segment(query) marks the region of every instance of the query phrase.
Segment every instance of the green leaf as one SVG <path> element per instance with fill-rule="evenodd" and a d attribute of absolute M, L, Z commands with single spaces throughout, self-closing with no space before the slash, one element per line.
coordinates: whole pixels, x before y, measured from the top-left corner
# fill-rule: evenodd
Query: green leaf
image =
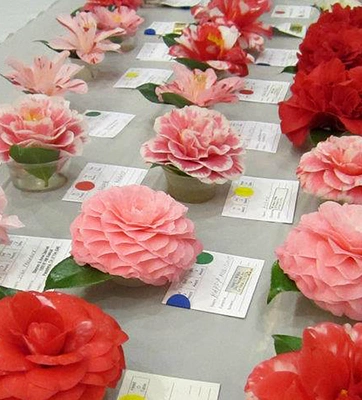
<path fill-rule="evenodd" d="M 160 85 L 157 85 L 153 83 L 147 83 L 137 87 L 137 88 L 144 97 L 148 100 L 154 103 L 160 104 L 161 103 L 158 98 L 158 97 L 155 92 L 156 88 Z"/>
<path fill-rule="evenodd" d="M 176 58 L 175 60 L 183 65 L 187 66 L 188 68 L 192 70 L 194 69 L 198 69 L 202 71 L 206 71 L 209 68 L 211 68 L 208 64 L 195 60 L 188 58 Z"/>
<path fill-rule="evenodd" d="M 285 335 L 273 335 L 274 343 L 276 354 L 281 354 L 300 350 L 302 346 L 302 339 L 298 337 L 291 336 Z"/>
<path fill-rule="evenodd" d="M 75 17 L 78 12 L 82 11 L 82 7 L 80 7 L 76 9 L 70 14 L 72 17 Z"/>
<path fill-rule="evenodd" d="M 296 74 L 297 72 L 297 66 L 289 66 L 285 67 L 282 71 L 283 74 L 283 72 L 287 73 Z"/>
<path fill-rule="evenodd" d="M 85 287 L 104 282 L 113 279 L 111 275 L 102 272 L 88 265 L 82 266 L 78 265 L 74 260 L 73 257 L 68 257 L 55 266 L 50 272 L 47 278 L 44 290 L 64 288 Z"/>
<path fill-rule="evenodd" d="M 340 136 L 341 134 L 341 132 L 334 132 L 330 130 L 318 129 L 314 129 L 310 131 L 310 138 L 312 142 L 313 145 L 315 146 L 320 142 L 324 141 L 328 139 L 328 137 L 333 136 L 331 135 Z"/>
<path fill-rule="evenodd" d="M 180 34 L 170 33 L 171 34 L 167 34 L 163 36 L 162 37 L 162 38 L 165 44 L 169 47 L 170 47 L 178 43 L 175 39 L 181 36 Z"/>
<path fill-rule="evenodd" d="M 186 106 L 192 105 L 194 104 L 185 98 L 177 94 L 173 93 L 162 93 L 161 96 L 165 103 L 168 104 L 174 105 L 179 108 L 182 108 Z"/>
<path fill-rule="evenodd" d="M 13 289 L 2 286 L 0 286 L 0 299 L 2 299 L 9 296 L 12 296 L 19 292 L 18 290 Z"/>
<path fill-rule="evenodd" d="M 173 173 L 175 173 L 177 175 L 186 177 L 190 177 L 191 176 L 187 174 L 176 167 L 170 164 L 168 165 L 162 165 L 162 167 L 167 169 Z"/>
<path fill-rule="evenodd" d="M 271 282 L 270 289 L 267 300 L 268 305 L 279 293 L 287 291 L 291 291 L 300 292 L 296 285 L 295 282 L 288 277 L 281 268 L 279 264 L 279 261 L 275 261 L 272 267 Z"/>
<path fill-rule="evenodd" d="M 162 167 L 162 165 L 161 164 L 153 163 L 150 168 L 151 169 L 158 167 Z"/>
<path fill-rule="evenodd" d="M 60 53 L 64 51 L 63 49 L 57 49 L 53 48 L 50 46 L 48 41 L 44 40 L 35 40 L 34 42 L 42 43 L 43 44 L 50 49 L 56 52 Z M 70 53 L 69 58 L 75 59 L 79 59 L 79 58 L 74 50 L 69 50 Z"/>

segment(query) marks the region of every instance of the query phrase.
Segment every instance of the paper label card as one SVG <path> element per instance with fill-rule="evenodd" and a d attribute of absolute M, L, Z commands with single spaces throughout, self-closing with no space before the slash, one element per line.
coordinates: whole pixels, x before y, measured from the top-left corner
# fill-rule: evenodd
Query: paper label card
<path fill-rule="evenodd" d="M 288 223 L 293 222 L 299 185 L 299 181 L 261 178 L 243 176 L 238 180 L 233 182 L 230 188 L 222 213 L 222 216 L 273 222 Z"/>
<path fill-rule="evenodd" d="M 0 245 L 0 285 L 11 288 L 26 291 L 30 290 L 39 291 L 43 290 L 47 276 L 52 268 L 61 261 L 70 255 L 71 240 L 10 235 L 10 245 Z"/>
<path fill-rule="evenodd" d="M 279 124 L 272 123 L 268 123 L 252 121 L 230 121 L 231 125 L 237 133 L 241 138 L 245 148 L 251 150 L 255 150 L 273 153 L 276 153 L 278 146 L 281 134 L 281 129 Z"/>
<path fill-rule="evenodd" d="M 162 69 L 135 68 L 129 68 L 125 73 L 116 83 L 114 86 L 116 88 L 125 88 L 136 89 L 137 87 L 147 83 L 162 84 L 166 82 L 170 77 L 174 71 Z"/>
<path fill-rule="evenodd" d="M 198 4 L 199 4 L 200 0 L 161 0 L 161 4 L 166 6 L 179 8 L 180 7 L 192 7 Z"/>
<path fill-rule="evenodd" d="M 296 65 L 298 60 L 297 55 L 297 50 L 278 49 L 274 49 L 270 48 L 271 49 L 266 49 L 261 53 L 260 53 L 255 62 L 258 65 L 282 67 L 292 66 Z"/>
<path fill-rule="evenodd" d="M 131 122 L 135 115 L 131 114 L 122 113 L 116 112 L 110 112 L 94 110 L 87 110 L 84 115 L 89 127 L 89 136 L 105 138 L 114 138 L 119 133 Z"/>
<path fill-rule="evenodd" d="M 173 33 L 176 34 L 181 34 L 184 28 L 185 28 L 189 25 L 188 23 L 180 22 L 167 22 L 155 21 L 145 30 L 145 34 L 150 35 L 164 35 Z"/>
<path fill-rule="evenodd" d="M 196 264 L 184 277 L 181 282 L 172 284 L 161 303 L 173 306 L 241 318 L 245 318 L 255 290 L 264 264 L 263 260 L 254 259 L 215 252 L 208 251 L 203 253 L 199 256 Z"/>
<path fill-rule="evenodd" d="M 274 25 L 274 28 L 278 31 L 284 34 L 295 37 L 304 39 L 306 35 L 307 27 L 303 25 L 295 23 L 281 23 L 283 24 Z"/>
<path fill-rule="evenodd" d="M 114 186 L 123 186 L 135 184 L 141 184 L 148 171 L 144 169 L 96 163 L 88 163 L 82 171 L 79 176 L 62 199 L 66 201 L 77 202 L 82 202 L 93 195 L 97 192 Z"/>
<path fill-rule="evenodd" d="M 136 58 L 140 60 L 147 61 L 171 61 L 174 59 L 168 54 L 169 50 L 168 46 L 164 43 L 145 43 L 138 54 Z"/>
<path fill-rule="evenodd" d="M 283 5 L 276 5 L 272 13 L 271 17 L 274 18 L 293 18 L 306 19 L 310 18 L 312 9 L 312 7 L 308 6 Z"/>
<path fill-rule="evenodd" d="M 204 400 L 218 400 L 220 388 L 219 384 L 163 376 L 134 371 L 130 370 L 126 370 L 124 374 L 120 391 L 117 400 Z"/>
<path fill-rule="evenodd" d="M 264 103 L 274 104 L 278 104 L 279 102 L 284 100 L 289 88 L 290 83 L 286 82 L 276 81 L 271 81 L 252 79 L 245 79 L 245 88 L 241 90 L 238 96 L 240 100 L 244 101 Z"/>

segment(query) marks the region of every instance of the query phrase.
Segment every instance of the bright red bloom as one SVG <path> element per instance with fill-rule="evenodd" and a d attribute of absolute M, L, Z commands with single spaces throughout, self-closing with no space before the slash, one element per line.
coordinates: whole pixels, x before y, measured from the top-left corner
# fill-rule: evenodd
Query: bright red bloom
<path fill-rule="evenodd" d="M 117 7 L 126 6 L 132 9 L 136 10 L 143 4 L 143 0 L 88 0 L 82 9 L 85 11 L 93 11 L 95 7 L 100 7 L 98 6 L 107 7 L 113 7 L 111 6 Z"/>
<path fill-rule="evenodd" d="M 281 119 L 281 130 L 297 146 L 301 146 L 307 138 L 312 128 L 331 129 L 331 134 L 346 131 L 362 136 L 362 67 L 358 67 L 347 70 L 344 64 L 338 59 L 334 59 L 328 62 L 321 64 L 308 74 L 302 71 L 297 73 L 294 83 L 291 88 L 292 97 L 279 104 L 279 115 Z"/>
<path fill-rule="evenodd" d="M 171 46 L 169 51 L 170 55 L 179 58 L 189 58 L 206 63 L 211 67 L 217 70 L 226 70 L 241 76 L 246 76 L 248 72 L 247 64 L 253 62 L 253 57 L 244 52 L 238 43 L 238 39 L 240 34 L 235 26 L 229 27 L 213 23 L 207 23 L 200 25 L 192 25 L 184 30 L 182 35 L 175 40 L 179 43 Z"/>
<path fill-rule="evenodd" d="M 0 399 L 5 400 L 103 400 L 107 387 L 115 387 L 125 366 L 124 356 L 121 345 L 128 339 L 115 320 L 106 314 L 99 308 L 77 297 L 57 292 L 38 293 L 34 292 L 21 292 L 12 297 L 6 297 L 0 301 Z"/>
<path fill-rule="evenodd" d="M 347 26 L 353 27 L 362 28 L 362 7 L 357 7 L 353 8 L 347 7 L 343 8 L 340 4 L 336 3 L 332 8 L 331 12 L 325 12 L 321 14 L 318 20 L 318 24 L 330 24 L 343 23 Z"/>
<path fill-rule="evenodd" d="M 303 335 L 303 345 L 300 351 L 292 352 L 279 355 L 258 365 L 249 376 L 245 389 L 247 400 L 362 400 L 362 323 L 357 323 L 353 328 L 349 325 L 342 326 L 334 323 L 323 323 L 313 327 L 305 329 Z"/>

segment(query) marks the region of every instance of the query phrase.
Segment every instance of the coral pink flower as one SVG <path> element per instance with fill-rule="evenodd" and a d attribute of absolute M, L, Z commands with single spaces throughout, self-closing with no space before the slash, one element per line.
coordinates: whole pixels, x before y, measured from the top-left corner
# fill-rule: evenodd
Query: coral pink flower
<path fill-rule="evenodd" d="M 362 205 L 342 205 L 332 202 L 327 202 L 321 205 L 318 212 L 303 215 L 299 224 L 289 234 L 283 245 L 276 250 L 276 254 L 279 260 L 280 266 L 283 270 L 296 284 L 299 289 L 305 296 L 314 301 L 321 307 L 339 316 L 345 315 L 353 319 L 362 320 Z"/>
<path fill-rule="evenodd" d="M 239 100 L 237 93 L 244 88 L 244 83 L 243 79 L 236 77 L 225 78 L 218 81 L 217 75 L 213 69 L 208 69 L 204 72 L 197 70 L 190 71 L 187 67 L 177 64 L 173 67 L 176 79 L 171 83 L 160 86 L 156 89 L 156 93 L 160 101 L 162 101 L 161 93 L 174 93 L 180 95 L 194 104 L 203 107 L 207 107 L 222 102 L 228 103 L 232 102 L 236 102 Z"/>
<path fill-rule="evenodd" d="M 157 136 L 142 145 L 141 154 L 146 162 L 168 165 L 172 165 L 189 175 L 196 178 L 205 183 L 216 183 L 221 184 L 238 177 L 243 171 L 242 158 L 243 149 L 239 138 L 232 129 L 228 120 L 219 112 L 193 106 L 189 106 L 182 109 L 175 109 L 163 116 L 157 118 L 154 126 Z"/>
<path fill-rule="evenodd" d="M 125 6 L 121 6 L 112 11 L 104 7 L 95 7 L 93 11 L 96 21 L 97 19 L 98 29 L 103 30 L 109 30 L 117 28 L 121 28 L 125 31 L 116 36 L 133 35 L 138 31 L 139 25 L 143 23 L 144 19 L 137 15 L 136 11 Z"/>
<path fill-rule="evenodd" d="M 37 147 L 51 149 L 60 151 L 60 156 L 66 156 L 80 154 L 87 136 L 85 130 L 86 126 L 82 115 L 75 111 L 70 110 L 69 103 L 62 98 L 58 97 L 48 97 L 44 95 L 28 95 L 21 99 L 19 103 L 13 106 L 7 105 L 0 107 L 0 160 L 9 161 L 9 151 L 12 145 L 18 145 L 21 147 Z"/>
<path fill-rule="evenodd" d="M 184 29 L 182 35 L 175 39 L 178 44 L 171 46 L 169 51 L 170 55 L 179 58 L 189 58 L 206 63 L 211 67 L 217 70 L 225 70 L 240 76 L 246 76 L 248 72 L 247 64 L 254 61 L 253 57 L 242 50 L 238 42 L 240 34 L 235 26 L 230 27 L 221 25 L 214 23 L 206 23 L 198 26 L 192 25 Z"/>
<path fill-rule="evenodd" d="M 74 18 L 69 15 L 62 15 L 57 18 L 58 22 L 64 26 L 69 32 L 67 36 L 60 37 L 52 40 L 49 44 L 52 48 L 60 50 L 68 50 L 75 51 L 78 57 L 82 60 L 90 64 L 96 64 L 101 62 L 104 58 L 106 51 L 119 51 L 120 45 L 111 42 L 108 38 L 125 32 L 120 28 L 116 28 L 111 30 L 97 31 L 97 22 L 92 13 L 80 12 Z"/>
<path fill-rule="evenodd" d="M 87 264 L 104 272 L 126 278 L 137 278 L 148 284 L 160 285 L 179 280 L 183 273 L 192 268 L 198 255 L 202 250 L 202 245 L 195 237 L 193 223 L 184 216 L 188 209 L 163 192 L 156 192 L 145 186 L 132 185 L 121 187 L 114 187 L 98 193 L 83 203 L 81 213 L 71 224 L 72 248 L 71 253 L 77 263 L 82 265 Z"/>
<path fill-rule="evenodd" d="M 77 74 L 84 67 L 69 63 L 65 64 L 65 60 L 69 57 L 70 53 L 67 51 L 63 51 L 50 60 L 45 56 L 35 57 L 33 65 L 28 66 L 17 60 L 11 58 L 7 60 L 7 64 L 12 67 L 15 71 L 4 76 L 8 79 L 15 85 L 21 87 L 23 90 L 33 94 L 45 94 L 49 96 L 62 95 L 68 91 L 84 94 L 88 92 L 88 85 L 81 79 L 70 79 Z"/>
<path fill-rule="evenodd" d="M 143 4 L 143 0 L 88 0 L 84 7 L 82 8 L 86 11 L 93 11 L 95 7 L 99 7 L 100 6 L 110 8 L 124 6 L 136 10 Z"/>
<path fill-rule="evenodd" d="M 325 142 L 321 142 L 311 151 L 303 155 L 297 169 L 297 175 L 304 191 L 325 199 L 345 202 L 350 203 L 362 204 L 362 137 L 356 136 L 347 136 L 339 137 L 331 136 Z"/>
<path fill-rule="evenodd" d="M 8 203 L 6 197 L 6 196 L 2 188 L 0 186 L 0 242 L 3 244 L 10 244 L 10 240 L 8 236 L 7 231 L 9 228 L 20 228 L 25 226 L 21 223 L 21 222 L 18 217 L 14 215 L 8 216 L 3 215 L 3 213 Z"/>
<path fill-rule="evenodd" d="M 361 359 L 362 349 L 362 323 L 357 323 L 352 327 L 347 324 L 343 326 L 337 324 L 326 322 L 304 330 L 301 350 L 278 355 L 256 366 L 248 378 L 245 390 L 247 400 L 360 400 L 362 396 L 362 363 Z"/>

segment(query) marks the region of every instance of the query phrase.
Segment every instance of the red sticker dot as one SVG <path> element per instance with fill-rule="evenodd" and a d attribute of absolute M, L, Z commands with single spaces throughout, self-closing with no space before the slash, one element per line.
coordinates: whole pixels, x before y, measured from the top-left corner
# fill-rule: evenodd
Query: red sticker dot
<path fill-rule="evenodd" d="M 250 95 L 254 93 L 254 91 L 250 89 L 244 89 L 240 91 L 240 93 L 246 95 Z"/>
<path fill-rule="evenodd" d="M 75 188 L 81 191 L 88 191 L 92 190 L 95 186 L 95 184 L 93 182 L 89 181 L 80 181 L 82 182 L 78 182 L 75 186 Z"/>

